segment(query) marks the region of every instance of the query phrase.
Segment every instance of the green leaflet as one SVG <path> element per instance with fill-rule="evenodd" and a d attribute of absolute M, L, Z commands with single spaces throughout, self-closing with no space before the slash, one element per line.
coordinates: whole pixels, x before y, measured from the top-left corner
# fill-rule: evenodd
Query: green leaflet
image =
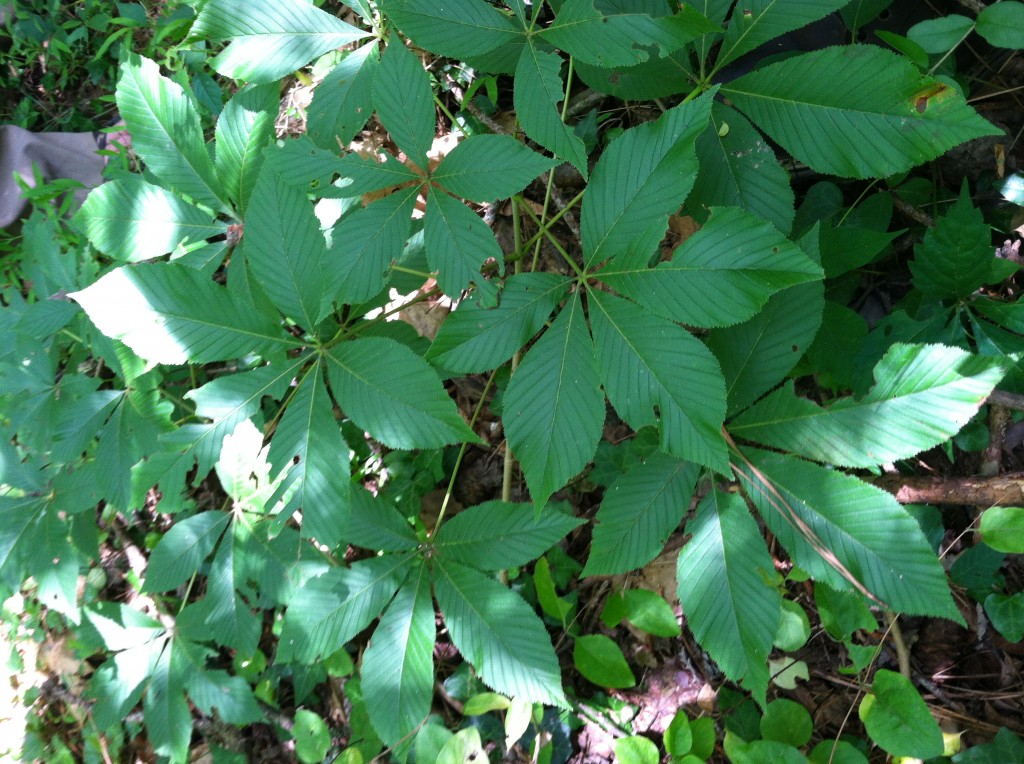
<path fill-rule="evenodd" d="M 162 400 L 156 392 L 137 388 L 129 389 L 114 409 L 107 423 L 98 433 L 99 441 L 94 460 L 90 465 L 95 471 L 95 482 L 97 490 L 102 492 L 108 503 L 118 507 L 127 507 L 131 505 L 131 470 L 141 458 L 158 450 L 160 436 L 174 428 L 169 419 L 173 409 L 169 401 Z"/>
<path fill-rule="evenodd" d="M 191 98 L 178 83 L 160 75 L 157 64 L 130 52 L 122 64 L 116 92 L 118 108 L 132 137 L 132 149 L 145 163 L 147 168 L 159 181 L 172 189 L 214 209 L 227 208 L 227 200 L 204 141 L 197 109 Z"/>
<path fill-rule="evenodd" d="M 322 660 L 343 646 L 378 616 L 407 577 L 412 565 L 412 553 L 371 558 L 354 563 L 348 568 L 330 568 L 322 574 L 308 580 L 298 588 L 288 605 L 284 620 L 276 659 L 278 663 L 293 662 L 309 664 Z"/>
<path fill-rule="evenodd" d="M 655 58 L 630 67 L 603 68 L 579 62 L 575 63 L 575 70 L 582 81 L 592 88 L 625 100 L 648 100 L 688 92 L 692 87 L 691 79 L 694 75 L 692 68 L 691 51 L 686 47 L 663 58 Z"/>
<path fill-rule="evenodd" d="M 482 570 L 501 570 L 523 565 L 538 557 L 573 529 L 581 525 L 584 521 L 551 509 L 545 509 L 538 516 L 531 505 L 489 501 L 467 509 L 443 524 L 436 537 L 435 544 L 438 553 L 447 559 Z"/>
<path fill-rule="evenodd" d="M 553 167 L 556 162 L 533 151 L 508 135 L 475 135 L 461 142 L 443 159 L 431 175 L 432 180 L 457 196 L 480 202 L 491 202 L 497 199 L 509 197 L 523 189 L 539 175 Z"/>
<path fill-rule="evenodd" d="M 365 105 L 371 101 L 376 73 L 379 67 L 378 44 L 376 40 L 348 53 L 325 77 L 314 93 L 313 99 L 307 111 L 307 135 L 321 148 L 336 151 L 339 146 L 347 145 L 366 123 L 371 115 Z"/>
<path fill-rule="evenodd" d="M 894 611 L 943 617 L 960 622 L 961 617 L 953 601 L 942 568 L 917 522 L 901 507 L 892 495 L 853 477 L 793 457 L 745 448 L 743 453 L 760 473 L 754 473 L 745 462 L 735 469 L 769 529 L 785 547 L 797 565 L 818 580 L 841 592 L 853 587 L 870 592 Z M 822 557 L 822 547 L 830 557 Z"/>
<path fill-rule="evenodd" d="M 341 177 L 336 184 L 338 194 L 344 197 L 357 196 L 413 181 L 418 184 L 423 181 L 421 176 L 389 154 L 385 155 L 382 163 L 372 158 L 363 158 L 356 154 L 347 154 L 334 163 Z"/>
<path fill-rule="evenodd" d="M 494 282 L 482 277 L 481 268 L 489 258 L 500 268 L 505 258 L 492 231 L 477 214 L 460 201 L 431 186 L 428 192 L 428 206 L 424 221 L 424 243 L 430 268 L 437 272 L 437 281 L 447 295 L 457 295 L 474 285 L 477 298 L 481 304 L 494 305 L 497 299 L 498 289 Z"/>
<path fill-rule="evenodd" d="M 457 59 L 464 59 L 487 53 L 516 40 L 521 34 L 511 19 L 489 4 L 475 0 L 454 0 L 439 6 L 434 0 L 385 0 L 381 5 L 397 26 L 418 45 L 436 54 Z"/>
<path fill-rule="evenodd" d="M 239 561 L 236 572 L 236 545 L 240 550 L 237 557 L 244 557 L 244 543 L 239 540 L 238 524 L 233 524 L 231 530 L 221 541 L 211 565 L 207 581 L 206 597 L 200 602 L 207 612 L 202 626 L 209 631 L 205 633 L 219 644 L 234 648 L 243 655 L 252 655 L 257 648 L 261 631 L 261 622 L 253 613 L 238 592 L 244 590 L 244 565 Z"/>
<path fill-rule="evenodd" d="M 288 517 L 301 507 L 303 534 L 331 547 L 341 542 L 347 521 L 350 486 L 350 450 L 343 437 L 333 412 L 333 406 L 323 380 L 323 360 L 319 357 L 306 372 L 282 417 L 270 445 L 269 459 L 273 467 L 273 476 L 285 475 L 276 495 L 291 493 L 282 512 Z"/>
<path fill-rule="evenodd" d="M 594 0 L 565 0 L 552 24 L 540 33 L 545 40 L 562 49 L 580 61 L 600 67 L 628 66 L 648 60 L 651 56 L 664 57 L 703 34 L 716 31 L 720 28 L 688 5 L 684 5 L 677 14 L 654 18 L 647 14 L 618 9 L 611 3 L 601 5 L 609 10 L 603 13 L 595 9 Z"/>
<path fill-rule="evenodd" d="M 394 746 L 419 727 L 430 712 L 433 695 L 434 675 L 433 652 L 436 635 L 435 614 L 431 591 L 429 569 L 421 562 L 410 574 L 381 619 L 363 656 L 362 686 L 371 723 L 384 742 Z"/>
<path fill-rule="evenodd" d="M 270 479 L 270 466 L 267 461 L 267 450 L 264 446 L 264 432 L 246 418 L 228 435 L 224 437 L 215 469 L 222 487 L 232 500 L 234 511 L 244 511 L 256 514 L 266 514 L 273 506 L 272 495 L 278 482 Z"/>
<path fill-rule="evenodd" d="M 495 691 L 510 697 L 564 707 L 568 704 L 562 690 L 558 661 L 542 622 L 533 611 L 519 596 L 500 584 L 489 575 L 439 557 L 434 564 L 434 584 L 436 598 L 452 640 L 459 651 L 474 667 L 483 681 Z"/>
<path fill-rule="evenodd" d="M 180 653 L 179 641 L 167 636 L 164 648 L 157 653 L 143 701 L 143 710 L 147 733 L 152 744 L 154 752 L 177 761 L 186 761 L 192 732 L 191 712 L 184 693 L 184 682 L 188 674 L 188 664 Z"/>
<path fill-rule="evenodd" d="M 958 200 L 945 214 L 936 218 L 935 225 L 926 232 L 923 242 L 915 246 L 915 256 L 910 265 L 915 287 L 933 298 L 962 300 L 970 296 L 982 285 L 993 279 L 993 269 L 996 265 L 990 240 L 990 228 L 983 218 L 982 212 L 971 204 L 970 193 L 965 180 Z"/>
<path fill-rule="evenodd" d="M 636 679 L 628 665 L 620 648 L 610 637 L 602 634 L 581 635 L 575 639 L 573 647 L 573 662 L 578 671 L 589 681 L 600 687 L 617 688 L 628 688 L 636 685 Z"/>
<path fill-rule="evenodd" d="M 274 123 L 277 115 L 279 90 L 276 84 L 244 86 L 225 105 L 216 125 L 216 141 L 215 168 L 228 196 L 234 203 L 239 213 L 244 214 L 263 162 L 263 151 L 274 139 Z"/>
<path fill-rule="evenodd" d="M 742 114 L 716 101 L 712 106 L 710 123 L 695 143 L 700 169 L 687 205 L 695 216 L 700 209 L 721 206 L 741 207 L 769 221 L 784 234 L 789 233 L 794 219 L 794 195 L 788 174 L 778 161 L 773 150 Z"/>
<path fill-rule="evenodd" d="M 606 393 L 619 415 L 635 430 L 647 425 L 659 425 L 662 450 L 679 458 L 696 462 L 724 474 L 729 474 L 729 460 L 721 429 L 726 409 L 725 384 L 717 361 L 704 344 L 677 324 L 650 314 L 634 303 L 597 290 L 589 292 L 589 312 L 599 368 Z"/>
<path fill-rule="evenodd" d="M 411 226 L 411 217 L 418 191 L 414 186 L 389 195 L 342 218 L 332 231 L 332 243 L 324 269 L 327 282 L 326 293 L 339 303 L 359 304 L 378 294 L 384 288 L 391 263 L 400 256 Z"/>
<path fill-rule="evenodd" d="M 864 697 L 859 708 L 859 715 L 872 741 L 886 751 L 895 755 L 924 759 L 929 759 L 941 756 L 943 752 L 943 733 L 928 707 L 910 680 L 898 673 L 882 669 L 875 673 L 869 694 Z"/>
<path fill-rule="evenodd" d="M 824 308 L 824 286 L 822 282 L 810 282 L 790 287 L 772 296 L 759 313 L 743 323 L 709 332 L 704 341 L 718 359 L 727 385 L 728 410 L 730 414 L 741 410 L 784 378 L 808 349 L 822 324 Z M 818 260 L 818 230 L 816 226 L 800 240 L 799 244 L 813 259 Z"/>
<path fill-rule="evenodd" d="M 84 289 L 68 295 L 79 303 L 99 330 L 107 336 L 125 342 L 140 358 L 159 363 L 208 362 L 284 350 L 297 344 L 284 333 L 274 320 L 255 311 L 228 288 L 224 288 L 193 269 L 170 263 L 151 263 L 117 268 Z"/>
<path fill-rule="evenodd" d="M 207 511 L 178 522 L 164 535 L 153 550 L 147 567 L 145 581 L 141 591 L 154 592 L 167 591 L 175 588 L 191 577 L 210 553 L 230 520 L 230 514 L 217 511 Z"/>
<path fill-rule="evenodd" d="M 326 257 L 326 245 L 312 207 L 303 192 L 283 182 L 270 165 L 265 163 L 250 197 L 245 225 L 246 245 L 244 251 L 252 274 L 278 309 L 308 331 L 312 331 L 330 308 L 330 295 L 326 295 L 322 264 Z"/>
<path fill-rule="evenodd" d="M 123 262 L 137 262 L 161 256 L 175 250 L 179 245 L 192 244 L 226 232 L 227 225 L 214 219 L 209 213 L 160 187 L 147 183 L 137 176 L 129 176 L 100 185 L 91 192 L 74 219 L 75 225 L 84 232 L 94 246 L 106 255 Z"/>
<path fill-rule="evenodd" d="M 922 48 L 926 53 L 937 54 L 944 54 L 957 46 L 973 29 L 975 25 L 973 20 L 960 14 L 949 14 L 938 18 L 925 20 L 914 25 L 907 31 L 907 37 Z"/>
<path fill-rule="evenodd" d="M 984 8 L 977 17 L 977 33 L 990 44 L 997 47 L 1018 50 L 1024 49 L 1024 42 L 1021 38 L 1020 31 L 1024 26 L 1024 3 L 1003 1 Z"/>
<path fill-rule="evenodd" d="M 230 43 L 212 62 L 215 69 L 223 75 L 256 83 L 269 83 L 304 66 L 317 56 L 369 35 L 369 33 L 354 27 L 302 0 L 277 0 L 260 2 L 255 5 L 248 0 L 209 0 L 203 6 L 191 29 L 190 38 Z"/>
<path fill-rule="evenodd" d="M 795 245 L 786 239 L 769 223 L 739 208 L 719 208 L 714 210 L 706 225 L 677 248 L 672 258 L 649 269 L 644 262 L 621 265 L 615 260 L 598 274 L 599 278 L 613 288 L 663 317 L 677 322 L 703 327 L 732 325 L 748 319 L 756 313 L 773 293 L 790 286 L 819 279 L 822 270 Z"/>
<path fill-rule="evenodd" d="M 565 277 L 555 274 L 538 272 L 512 275 L 506 278 L 497 307 L 483 307 L 475 295 L 470 295 L 442 325 L 425 357 L 437 365 L 455 372 L 480 373 L 501 365 L 530 340 L 543 326 L 568 289 L 569 282 Z"/>
<path fill-rule="evenodd" d="M 893 344 L 874 370 L 876 384 L 861 401 L 843 397 L 826 409 L 796 395 L 791 382 L 738 416 L 729 428 L 731 434 L 832 464 L 850 467 L 866 467 L 910 457 L 951 437 L 971 418 L 1006 371 L 992 360 L 942 345 L 915 345 Z"/>
<path fill-rule="evenodd" d="M 534 45 L 524 45 L 515 74 L 513 100 L 517 117 L 522 128 L 528 136 L 557 156 L 572 163 L 584 177 L 588 177 L 587 156 L 583 141 L 562 121 L 558 108 L 564 97 L 564 88 L 560 74 L 562 59 L 557 53 L 538 50 Z"/>
<path fill-rule="evenodd" d="M 385 127 L 398 147 L 423 170 L 427 170 L 427 156 L 434 138 L 435 126 L 435 115 L 433 97 L 428 76 L 420 61 L 408 50 L 400 38 L 392 35 L 381 58 L 378 73 L 374 79 L 373 102 L 381 122 Z"/>
<path fill-rule="evenodd" d="M 282 398 L 287 387 L 303 360 L 298 358 L 293 364 L 261 367 L 248 372 L 220 377 L 185 395 L 196 403 L 196 416 L 213 420 L 212 424 L 186 425 L 163 435 L 161 439 L 162 450 L 149 455 L 148 460 L 139 464 L 133 469 L 132 482 L 135 495 L 143 494 L 152 486 L 159 483 L 167 501 L 180 493 L 184 487 L 185 475 L 196 465 L 197 475 L 205 476 L 220 456 L 225 437 L 234 433 L 238 426 L 258 412 L 263 397 Z"/>
<path fill-rule="evenodd" d="M 738 494 L 722 494 L 716 489 L 701 501 L 695 519 L 687 524 L 687 531 L 693 535 L 680 552 L 677 569 L 680 601 L 689 626 L 695 637 L 729 678 L 740 682 L 764 707 L 769 677 L 767 659 L 781 616 L 781 596 L 772 584 L 775 573 L 773 564 L 758 527 Z"/>
<path fill-rule="evenodd" d="M 655 453 L 623 475 L 610 486 L 597 513 L 590 553 L 582 575 L 614 575 L 641 568 L 658 554 L 687 511 L 699 471 L 698 466 L 661 453 Z"/>
<path fill-rule="evenodd" d="M 509 383 L 504 404 L 504 423 L 509 445 L 521 465 L 535 506 L 542 508 L 552 493 L 585 468 L 595 452 L 604 422 L 604 397 L 601 391 L 593 345 L 587 330 L 580 297 L 576 293 L 558 315 L 553 324 L 529 351 Z"/>
<path fill-rule="evenodd" d="M 193 669 L 186 674 L 186 686 L 189 697 L 200 711 L 211 717 L 215 708 L 219 717 L 227 723 L 242 726 L 259 722 L 264 719 L 264 712 L 260 707 L 247 681 L 241 677 L 229 675 L 225 670 L 200 671 Z"/>
<path fill-rule="evenodd" d="M 347 415 L 380 442 L 392 448 L 437 448 L 451 443 L 477 440 L 476 436 L 461 418 L 454 403 L 445 391 L 431 367 L 411 350 L 395 341 L 382 338 L 361 338 L 340 344 L 326 353 L 329 377 L 336 400 Z"/>
<path fill-rule="evenodd" d="M 267 147 L 263 152 L 264 172 L 271 171 L 278 176 L 277 180 L 308 195 L 319 196 L 333 196 L 335 191 L 327 186 L 333 175 L 341 170 L 341 163 L 336 150 L 319 149 L 306 134 L 286 139 Z"/>
<path fill-rule="evenodd" d="M 724 36 L 715 65 L 716 70 L 767 42 L 786 33 L 803 27 L 825 17 L 847 4 L 849 0 L 755 0 L 746 1 L 742 4 L 735 6 Z"/>
<path fill-rule="evenodd" d="M 375 497 L 367 490 L 353 489 L 350 496 L 351 504 L 349 524 L 345 532 L 345 538 L 349 543 L 369 549 L 373 549 L 386 552 L 416 549 L 420 542 L 408 521 L 395 508 L 391 503 Z"/>
<path fill-rule="evenodd" d="M 681 104 L 665 113 L 657 120 L 628 130 L 609 146 L 596 164 L 584 199 L 581 216 L 581 234 L 587 267 L 625 254 L 630 256 L 630 262 L 645 262 L 655 251 L 665 232 L 669 215 L 677 210 L 688 194 L 697 170 L 695 142 L 707 125 L 714 91 L 694 101 Z"/>
<path fill-rule="evenodd" d="M 827 48 L 796 56 L 762 68 L 721 87 L 722 95 L 793 155 L 821 173 L 857 178 L 882 177 L 904 171 L 933 158 L 964 141 L 1000 132 L 974 112 L 949 85 L 921 76 L 915 66 L 900 56 L 872 45 Z"/>

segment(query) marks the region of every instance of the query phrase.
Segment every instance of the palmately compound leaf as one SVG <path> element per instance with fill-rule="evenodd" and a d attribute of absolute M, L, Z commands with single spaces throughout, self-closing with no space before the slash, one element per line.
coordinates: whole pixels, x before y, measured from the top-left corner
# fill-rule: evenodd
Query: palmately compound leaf
<path fill-rule="evenodd" d="M 222 287 L 203 274 L 191 268 L 171 263 L 152 263 L 117 268 L 82 290 L 68 295 L 81 306 L 104 335 L 121 341 L 142 358 L 157 363 L 175 364 L 235 359 L 246 356 L 284 350 L 295 345 L 273 318 L 260 314 L 228 288 Z"/>
<path fill-rule="evenodd" d="M 324 78 L 314 91 L 313 99 L 307 111 L 307 135 L 321 148 L 336 151 L 338 147 L 348 145 L 372 115 L 366 105 L 372 98 L 374 82 L 380 59 L 378 42 L 375 40 L 347 53 L 344 57 Z"/>
<path fill-rule="evenodd" d="M 594 347 L 588 332 L 580 298 L 576 293 L 559 314 L 554 323 L 528 352 L 509 383 L 504 403 L 504 423 L 509 445 L 521 465 L 534 503 L 538 508 L 544 506 L 551 494 L 584 469 L 595 453 L 604 422 L 604 396 L 601 392 Z"/>
<path fill-rule="evenodd" d="M 215 167 L 228 196 L 234 203 L 239 213 L 243 215 L 263 162 L 263 151 L 274 140 L 274 124 L 279 108 L 279 88 L 275 83 L 264 85 L 249 85 L 242 88 L 225 104 L 216 126 L 216 142 Z"/>
<path fill-rule="evenodd" d="M 245 254 L 252 274 L 278 310 L 308 331 L 313 331 L 330 304 L 330 297 L 325 294 L 325 282 L 322 264 L 326 257 L 326 244 L 312 206 L 303 192 L 283 182 L 270 165 L 265 163 L 250 197 L 245 226 Z"/>
<path fill-rule="evenodd" d="M 322 660 L 339 649 L 378 616 L 407 577 L 413 562 L 413 553 L 370 558 L 354 563 L 348 568 L 330 568 L 325 573 L 307 580 L 297 589 L 286 610 L 279 642 L 277 661 L 310 664 Z"/>
<path fill-rule="evenodd" d="M 445 156 L 430 178 L 457 196 L 479 202 L 488 202 L 509 197 L 523 189 L 539 175 L 554 166 L 556 162 L 528 148 L 508 135 L 476 135 L 464 140 Z"/>
<path fill-rule="evenodd" d="M 867 467 L 909 457 L 941 443 L 958 432 L 976 412 L 1006 371 L 992 359 L 942 345 L 893 345 L 874 369 L 876 384 L 864 399 L 843 398 L 826 408 L 797 395 L 791 382 L 738 416 L 729 428 L 731 434 L 831 464 L 849 467 Z"/>
<path fill-rule="evenodd" d="M 101 184 L 91 192 L 73 220 L 99 251 L 121 262 L 137 262 L 161 256 L 173 251 L 180 244 L 193 244 L 226 232 L 227 224 L 215 220 L 211 214 L 160 187 L 146 182 L 138 176 L 127 176 Z"/>
<path fill-rule="evenodd" d="M 564 99 L 564 87 L 560 74 L 562 59 L 557 53 L 538 50 L 534 45 L 525 45 L 515 73 L 513 101 L 516 114 L 524 132 L 539 144 L 575 166 L 586 179 L 588 173 L 586 148 L 581 138 L 576 135 L 572 128 L 564 123 L 557 108 Z"/>
<path fill-rule="evenodd" d="M 482 306 L 474 294 L 461 302 L 456 310 L 445 320 L 426 355 L 427 359 L 448 370 L 465 373 L 481 373 L 505 363 L 516 351 L 524 346 L 545 324 L 551 313 L 564 296 L 570 283 L 566 277 L 550 273 L 532 272 L 509 276 L 506 280 L 497 307 Z"/>
<path fill-rule="evenodd" d="M 677 50 L 701 35 L 717 31 L 719 27 L 688 5 L 684 5 L 677 14 L 654 17 L 645 13 L 620 8 L 611 3 L 601 5 L 607 12 L 595 10 L 594 0 L 564 0 L 554 22 L 540 34 L 547 41 L 569 53 L 580 61 L 602 67 L 628 66 L 646 61 L 651 57 L 663 57 Z"/>
<path fill-rule="evenodd" d="M 498 290 L 495 283 L 482 277 L 481 268 L 488 259 L 500 266 L 505 258 L 492 231 L 481 218 L 464 204 L 432 186 L 428 192 L 428 205 L 424 221 L 424 243 L 430 268 L 437 272 L 437 281 L 446 294 L 457 297 L 473 285 L 480 301 L 489 305 L 495 304 Z"/>
<path fill-rule="evenodd" d="M 926 231 L 923 241 L 915 247 L 915 256 L 910 265 L 915 287 L 932 298 L 961 300 L 970 296 L 990 279 L 995 259 L 990 241 L 989 226 L 984 220 L 981 210 L 974 207 L 965 180 L 958 200 L 945 214 L 936 218 L 935 225 Z"/>
<path fill-rule="evenodd" d="M 680 599 L 687 622 L 695 637 L 729 678 L 742 684 L 763 707 L 769 679 L 767 660 L 781 616 L 781 595 L 771 583 L 775 575 L 774 567 L 758 526 L 738 494 L 722 494 L 716 489 L 701 501 L 695 519 L 687 523 L 687 531 L 693 535 L 680 552 L 677 569 Z"/>
<path fill-rule="evenodd" d="M 453 400 L 448 396 L 434 371 L 420 356 L 394 340 L 382 338 L 361 338 L 340 344 L 327 352 L 329 377 L 336 400 L 349 417 L 378 441 L 392 448 L 436 448 L 456 442 L 475 441 L 477 437 L 460 416 Z"/>
<path fill-rule="evenodd" d="M 357 28 L 303 0 L 262 0 L 254 4 L 249 0 L 210 0 L 203 5 L 190 33 L 190 40 L 203 39 L 213 42 L 227 42 L 231 43 L 212 62 L 215 69 L 222 75 L 255 83 L 269 83 L 304 66 L 316 57 L 354 41 L 369 36 L 369 32 Z"/>
<path fill-rule="evenodd" d="M 436 54 L 457 59 L 464 59 L 482 55 L 518 39 L 521 35 L 514 22 L 495 7 L 477 0 L 453 0 L 440 5 L 433 0 L 386 0 L 381 4 L 390 20 L 419 46 Z"/>
<path fill-rule="evenodd" d="M 736 324 L 753 316 L 775 292 L 793 285 L 822 278 L 821 268 L 768 222 L 740 208 L 716 208 L 707 223 L 678 247 L 671 258 L 649 269 L 644 261 L 632 264 L 613 262 L 596 275 L 608 285 L 665 318 L 694 326 L 710 327 Z"/>
<path fill-rule="evenodd" d="M 620 477 L 608 489 L 597 513 L 590 553 L 582 575 L 614 575 L 641 568 L 657 556 L 688 510 L 699 471 L 697 464 L 681 461 L 666 454 L 655 453 Z"/>
<path fill-rule="evenodd" d="M 800 568 L 839 592 L 855 588 L 863 594 L 869 592 L 894 611 L 949 618 L 961 622 L 961 618 L 949 590 L 943 569 L 919 525 L 892 495 L 855 477 L 789 456 L 743 448 L 743 454 L 751 463 L 738 464 L 735 468 L 764 521 Z"/>
<path fill-rule="evenodd" d="M 399 36 L 393 34 L 381 58 L 378 75 L 374 79 L 373 102 L 379 118 L 399 148 L 421 169 L 427 170 L 427 158 L 435 133 L 435 111 L 429 78 L 419 59 L 408 50 Z"/>
<path fill-rule="evenodd" d="M 707 126 L 714 92 L 709 92 L 700 98 L 669 110 L 658 119 L 631 129 L 612 142 L 595 166 L 583 204 L 581 216 L 581 234 L 586 264 L 590 266 L 624 254 L 630 254 L 630 262 L 644 262 L 653 255 L 667 228 L 668 216 L 677 211 L 691 189 L 698 167 L 694 142 Z"/>
<path fill-rule="evenodd" d="M 850 0 L 815 0 L 811 2 L 804 0 L 746 0 L 742 4 L 735 6 L 724 36 L 715 64 L 717 69 L 785 33 L 799 29 L 827 16 L 847 4 Z"/>
<path fill-rule="evenodd" d="M 191 98 L 179 84 L 161 75 L 155 62 L 130 52 L 122 64 L 116 91 L 118 109 L 132 137 L 132 149 L 143 161 L 149 171 L 168 187 L 214 209 L 227 208 L 223 187 L 217 177 L 212 160 L 204 142 L 198 110 Z"/>
<path fill-rule="evenodd" d="M 712 107 L 710 124 L 695 142 L 700 169 L 686 207 L 697 215 L 697 210 L 719 206 L 741 207 L 771 222 L 784 234 L 789 233 L 795 216 L 794 194 L 788 173 L 777 160 L 774 150 L 742 114 L 716 101 Z"/>
<path fill-rule="evenodd" d="M 298 509 L 302 509 L 302 530 L 304 535 L 332 547 L 341 541 L 347 521 L 349 506 L 351 452 L 342 436 L 322 375 L 323 360 L 319 358 L 307 371 L 285 410 L 271 443 L 269 456 L 274 476 L 285 475 L 278 493 L 291 492 L 282 511 L 289 516 Z"/>
<path fill-rule="evenodd" d="M 395 745 L 416 730 L 429 714 L 433 695 L 434 674 L 433 653 L 436 635 L 435 614 L 431 593 L 429 569 L 422 564 L 411 572 L 382 617 L 362 658 L 362 687 L 371 724 L 386 744 Z"/>
<path fill-rule="evenodd" d="M 649 313 L 635 303 L 598 290 L 589 292 L 589 313 L 600 372 L 609 399 L 621 417 L 635 430 L 648 425 L 659 426 L 662 450 L 679 458 L 699 463 L 724 474 L 729 473 L 729 459 L 721 428 L 726 412 L 726 389 L 718 362 L 703 343 L 677 324 Z"/>
<path fill-rule="evenodd" d="M 799 55 L 757 70 L 722 87 L 721 94 L 794 156 L 821 173 L 858 178 L 883 177 L 904 171 L 936 157 L 966 140 L 1002 133 L 979 116 L 950 85 L 920 75 L 916 67 L 901 56 L 873 45 L 832 47 Z"/>
<path fill-rule="evenodd" d="M 501 570 L 523 565 L 537 558 L 573 529 L 581 525 L 584 521 L 551 509 L 546 509 L 538 515 L 530 504 L 517 504 L 498 501 L 490 501 L 468 508 L 442 525 L 435 539 L 436 552 L 445 558 L 483 570 Z"/>
<path fill-rule="evenodd" d="M 497 582 L 492 576 L 439 557 L 434 566 L 434 582 L 436 598 L 453 643 L 487 685 L 498 693 L 532 702 L 563 706 L 567 704 L 562 688 L 558 661 L 542 622 L 533 611 L 519 596 Z"/>

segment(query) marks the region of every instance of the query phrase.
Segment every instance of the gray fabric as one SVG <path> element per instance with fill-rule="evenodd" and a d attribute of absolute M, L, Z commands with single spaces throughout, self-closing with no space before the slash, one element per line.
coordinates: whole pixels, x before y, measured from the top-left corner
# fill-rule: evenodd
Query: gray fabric
<path fill-rule="evenodd" d="M 13 176 L 15 171 L 31 186 L 34 182 L 33 164 L 38 165 L 43 178 L 48 181 L 62 178 L 73 179 L 87 187 L 75 193 L 80 203 L 90 189 L 101 184 L 104 158 L 98 155 L 96 140 L 92 133 L 32 133 L 16 126 L 4 125 L 0 127 L 0 228 L 6 228 L 25 215 L 27 204 Z"/>

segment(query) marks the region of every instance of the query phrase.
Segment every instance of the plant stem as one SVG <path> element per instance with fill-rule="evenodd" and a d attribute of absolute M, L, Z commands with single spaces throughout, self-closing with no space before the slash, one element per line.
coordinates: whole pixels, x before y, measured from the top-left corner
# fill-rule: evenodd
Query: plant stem
<path fill-rule="evenodd" d="M 429 534 L 429 538 L 433 538 L 440 526 L 453 493 L 454 483 L 469 444 L 463 441 L 457 456 L 439 513 L 432 529 Z M 490 375 L 469 424 L 471 430 L 476 423 L 481 412 L 497 373 L 497 368 Z"/>

